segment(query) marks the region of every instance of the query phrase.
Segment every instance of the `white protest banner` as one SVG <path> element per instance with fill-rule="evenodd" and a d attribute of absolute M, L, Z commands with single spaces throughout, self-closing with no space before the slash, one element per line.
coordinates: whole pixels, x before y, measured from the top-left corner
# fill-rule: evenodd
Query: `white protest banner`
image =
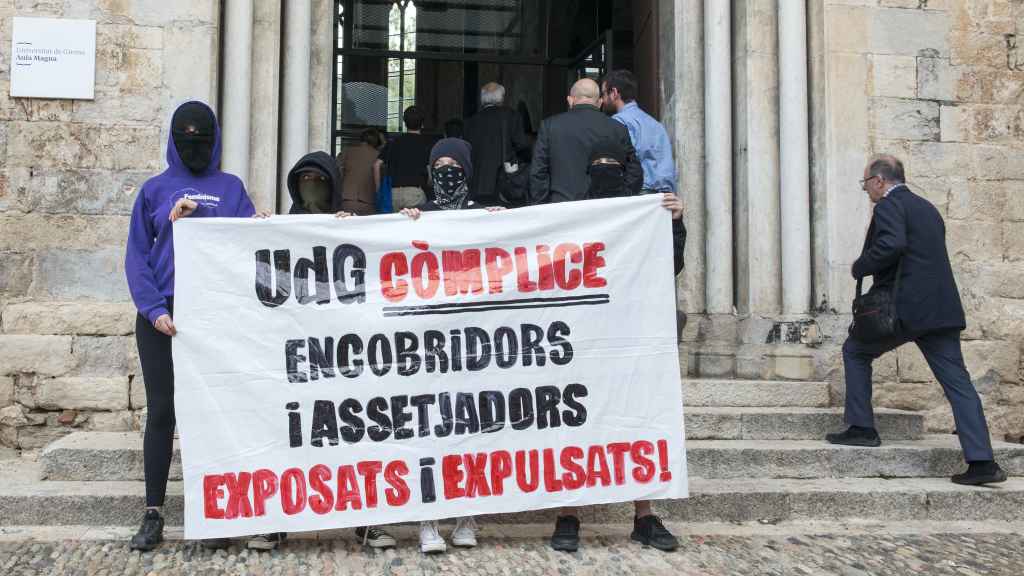
<path fill-rule="evenodd" d="M 227 537 L 281 531 L 294 532 L 636 500 L 687 497 L 687 481 L 675 320 L 669 212 L 660 206 L 660 194 L 645 197 L 568 203 L 491 213 L 481 210 L 424 213 L 417 222 L 399 214 L 375 217 L 287 216 L 257 219 L 184 219 L 175 224 L 175 404 L 184 468 L 186 537 Z"/>

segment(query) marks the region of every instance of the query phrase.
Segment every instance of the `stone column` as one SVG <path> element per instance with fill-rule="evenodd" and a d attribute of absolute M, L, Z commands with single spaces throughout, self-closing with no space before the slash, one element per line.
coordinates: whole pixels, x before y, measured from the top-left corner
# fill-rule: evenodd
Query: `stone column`
<path fill-rule="evenodd" d="M 239 177 L 245 184 L 249 183 L 251 87 L 252 79 L 253 0 L 228 0 L 226 4 L 225 19 L 223 110 L 221 114 L 223 129 L 222 169 Z"/>
<path fill-rule="evenodd" d="M 307 153 L 309 148 L 310 70 L 311 36 L 311 0 L 291 0 L 285 3 L 284 41 L 285 45 L 283 69 L 281 152 L 280 156 L 278 212 L 286 214 L 292 204 L 286 182 L 288 172 L 298 159 Z"/>
<path fill-rule="evenodd" d="M 804 0 L 780 0 L 778 9 L 779 21 L 779 117 L 781 211 L 782 306 L 784 315 L 807 313 L 811 302 L 811 250 L 809 168 L 808 78 L 806 5 Z"/>
<path fill-rule="evenodd" d="M 735 85 L 733 96 L 734 202 L 734 222 L 736 305 L 738 313 L 772 317 L 781 312 L 781 285 L 779 167 L 779 109 L 776 4 L 801 0 L 746 0 L 734 4 L 733 21 L 733 70 Z"/>
<path fill-rule="evenodd" d="M 250 165 L 248 191 L 258 210 L 273 210 L 277 204 L 278 177 L 279 115 L 281 44 L 281 0 L 256 0 L 255 5 L 252 60 L 253 64 Z"/>
<path fill-rule="evenodd" d="M 704 0 L 705 84 L 705 141 L 706 163 L 705 185 L 706 219 L 706 303 L 708 312 L 727 314 L 733 312 L 733 233 L 732 210 L 732 150 L 731 25 L 730 0 Z"/>

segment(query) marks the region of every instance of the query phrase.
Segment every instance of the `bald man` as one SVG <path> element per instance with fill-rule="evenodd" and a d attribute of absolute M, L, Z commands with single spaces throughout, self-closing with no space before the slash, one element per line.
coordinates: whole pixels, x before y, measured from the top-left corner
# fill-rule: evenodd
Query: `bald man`
<path fill-rule="evenodd" d="M 588 172 L 593 145 L 606 139 L 619 143 L 626 152 L 625 179 L 626 187 L 630 194 L 639 194 L 643 181 L 643 172 L 627 129 L 620 123 L 610 118 L 600 110 L 600 88 L 594 80 L 585 77 L 573 85 L 567 99 L 570 110 L 546 119 L 541 125 L 534 151 L 530 183 L 531 203 L 536 204 L 587 199 L 591 181 Z"/>

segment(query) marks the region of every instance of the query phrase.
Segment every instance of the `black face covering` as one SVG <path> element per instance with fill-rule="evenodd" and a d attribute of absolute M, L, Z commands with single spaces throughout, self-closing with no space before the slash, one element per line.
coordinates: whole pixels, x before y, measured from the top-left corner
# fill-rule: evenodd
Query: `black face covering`
<path fill-rule="evenodd" d="M 589 198 L 596 199 L 619 197 L 625 195 L 624 175 L 624 171 L 621 166 L 613 164 L 596 164 L 591 166 L 589 171 L 591 183 L 589 190 Z"/>
<path fill-rule="evenodd" d="M 177 110 L 172 120 L 171 130 L 175 148 L 184 165 L 192 172 L 198 174 L 209 168 L 212 160 L 216 134 L 216 121 L 211 111 L 204 106 L 197 103 L 190 103 L 184 105 Z"/>
<path fill-rule="evenodd" d="M 435 196 L 435 203 L 444 210 L 461 209 L 468 193 L 465 170 L 461 167 L 452 165 L 443 165 L 432 170 L 432 179 Z"/>

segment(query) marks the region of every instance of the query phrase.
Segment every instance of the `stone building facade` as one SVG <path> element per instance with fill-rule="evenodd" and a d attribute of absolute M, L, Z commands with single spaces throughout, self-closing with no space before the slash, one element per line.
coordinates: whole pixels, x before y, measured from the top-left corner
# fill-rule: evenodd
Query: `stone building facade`
<path fill-rule="evenodd" d="M 949 248 L 969 318 L 963 349 L 997 438 L 1024 436 L 1024 379 L 1021 367 L 1024 301 L 1024 0 L 808 0 L 795 21 L 784 0 L 659 0 L 656 4 L 662 116 L 674 139 L 690 236 L 680 299 L 692 317 L 682 347 L 689 377 L 830 380 L 834 405 L 842 405 L 841 346 L 853 290 L 848 268 L 858 253 L 871 211 L 858 183 L 867 156 L 886 150 L 905 159 L 911 186 L 931 199 L 946 218 Z M 143 180 L 161 170 L 170 114 L 178 102 L 195 97 L 215 104 L 225 119 L 225 168 L 242 175 L 258 208 L 278 209 L 281 173 L 297 153 L 331 147 L 332 2 L 108 0 L 0 0 L 0 445 L 32 451 L 75 429 L 136 430 L 144 419 L 145 395 L 134 342 L 134 313 L 122 272 L 130 209 Z M 93 102 L 9 98 L 12 16 L 87 18 L 98 21 L 96 98 Z M 952 431 L 952 419 L 940 389 L 916 348 L 905 347 L 876 364 L 876 405 L 926 412 L 931 432 Z M 792 209 L 793 150 L 791 95 L 805 93 L 806 210 Z M 792 30 L 804 30 L 805 56 L 793 67 Z"/>

